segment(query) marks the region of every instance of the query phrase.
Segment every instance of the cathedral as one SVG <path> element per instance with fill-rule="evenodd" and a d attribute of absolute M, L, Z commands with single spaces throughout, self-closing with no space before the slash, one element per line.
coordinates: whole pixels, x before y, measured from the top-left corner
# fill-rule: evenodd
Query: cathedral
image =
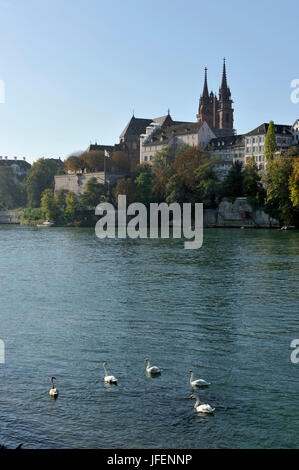
<path fill-rule="evenodd" d="M 197 117 L 197 121 L 201 123 L 206 122 L 211 129 L 221 129 L 223 134 L 232 135 L 234 126 L 234 118 L 233 116 L 234 110 L 232 106 L 233 102 L 231 98 L 231 94 L 230 89 L 227 84 L 226 67 L 225 60 L 224 58 L 222 81 L 218 97 L 213 92 L 209 93 L 207 79 L 207 68 L 205 68 L 205 72 L 203 92 L 199 101 L 199 107 Z"/>

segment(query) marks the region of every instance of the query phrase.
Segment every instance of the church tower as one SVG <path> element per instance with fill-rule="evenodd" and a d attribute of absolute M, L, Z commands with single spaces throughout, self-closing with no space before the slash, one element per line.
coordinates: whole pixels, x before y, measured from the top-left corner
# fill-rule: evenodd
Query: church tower
<path fill-rule="evenodd" d="M 227 84 L 226 67 L 225 58 L 224 60 L 223 68 L 222 81 L 221 86 L 219 90 L 218 113 L 219 127 L 221 129 L 233 129 L 234 125 L 234 115 L 233 117 L 234 110 L 232 106 L 233 100 L 232 102 L 230 89 Z"/>
<path fill-rule="evenodd" d="M 211 127 L 213 127 L 213 120 L 214 122 L 213 111 L 214 95 L 212 92 L 209 96 L 207 80 L 207 68 L 205 68 L 205 74 L 203 92 L 200 98 L 197 119 L 198 122 L 207 122 L 207 124 Z"/>

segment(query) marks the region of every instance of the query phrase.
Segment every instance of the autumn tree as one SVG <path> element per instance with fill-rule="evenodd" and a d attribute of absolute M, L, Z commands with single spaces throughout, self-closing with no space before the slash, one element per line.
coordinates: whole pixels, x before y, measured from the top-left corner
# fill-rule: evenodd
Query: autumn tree
<path fill-rule="evenodd" d="M 116 151 L 112 153 L 112 157 L 108 159 L 107 164 L 108 162 L 107 170 L 109 167 L 109 169 L 111 173 L 115 173 L 124 174 L 125 175 L 130 173 L 130 162 L 128 153 L 123 151 Z"/>
<path fill-rule="evenodd" d="M 289 181 L 290 199 L 294 208 L 299 211 L 299 156 L 294 159 L 292 173 L 291 173 Z"/>
<path fill-rule="evenodd" d="M 118 180 L 116 186 L 113 191 L 114 200 L 116 205 L 118 202 L 118 196 L 121 195 L 126 195 L 127 199 L 127 205 L 131 204 L 133 202 L 138 202 L 139 200 L 139 195 L 137 187 L 135 183 L 132 179 L 133 178 L 123 178 Z"/>

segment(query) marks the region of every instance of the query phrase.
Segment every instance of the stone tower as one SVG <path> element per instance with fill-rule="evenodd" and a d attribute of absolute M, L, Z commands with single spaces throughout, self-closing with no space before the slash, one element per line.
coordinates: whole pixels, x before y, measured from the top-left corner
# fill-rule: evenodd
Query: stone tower
<path fill-rule="evenodd" d="M 199 105 L 197 117 L 198 122 L 207 122 L 207 124 L 211 127 L 213 127 L 214 118 L 213 114 L 214 100 L 214 95 L 212 91 L 210 95 L 208 91 L 207 76 L 207 68 L 205 68 L 205 72 L 203 92 L 201 96 L 199 101 Z"/>
<path fill-rule="evenodd" d="M 207 80 L 207 68 L 205 68 L 204 86 L 202 94 L 200 98 L 197 119 L 198 122 L 207 122 L 210 128 L 219 129 L 224 129 L 226 134 L 230 135 L 233 133 L 234 117 L 233 115 L 234 111 L 232 104 L 231 94 L 230 89 L 227 84 L 226 67 L 225 59 L 224 58 L 222 81 L 219 91 L 219 98 L 212 91 L 209 95 Z"/>
<path fill-rule="evenodd" d="M 219 129 L 233 129 L 234 125 L 234 115 L 233 117 L 234 110 L 232 106 L 233 100 L 232 102 L 230 89 L 227 84 L 226 67 L 225 59 L 224 59 L 222 79 L 221 88 L 220 86 L 219 93 L 218 107 Z"/>

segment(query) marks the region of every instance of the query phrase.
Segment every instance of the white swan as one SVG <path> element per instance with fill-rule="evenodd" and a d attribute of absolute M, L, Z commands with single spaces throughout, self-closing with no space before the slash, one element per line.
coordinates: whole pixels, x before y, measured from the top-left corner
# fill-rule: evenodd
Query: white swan
<path fill-rule="evenodd" d="M 59 393 L 57 389 L 55 388 L 54 383 L 54 378 L 56 381 L 56 378 L 55 377 L 51 377 L 50 379 L 52 386 L 49 392 L 49 395 L 53 398 L 57 398 Z"/>
<path fill-rule="evenodd" d="M 213 408 L 208 404 L 199 404 L 200 402 L 199 397 L 193 394 L 189 397 L 190 400 L 195 399 L 196 401 L 194 408 L 196 411 L 196 412 L 209 414 L 213 414 L 215 410 L 215 408 Z"/>
<path fill-rule="evenodd" d="M 210 383 L 205 381 L 206 380 L 201 379 L 193 380 L 194 375 L 193 370 L 190 370 L 190 383 L 191 387 L 204 387 L 210 385 Z"/>
<path fill-rule="evenodd" d="M 105 383 L 113 384 L 117 385 L 118 380 L 112 375 L 108 375 L 107 368 L 106 369 L 107 363 L 108 362 L 104 362 L 103 366 L 105 371 L 105 375 L 104 380 Z"/>
<path fill-rule="evenodd" d="M 146 368 L 147 375 L 148 374 L 157 375 L 161 373 L 161 369 L 159 367 L 155 366 L 151 366 L 150 363 L 150 359 L 146 359 L 145 361 L 147 365 Z"/>

